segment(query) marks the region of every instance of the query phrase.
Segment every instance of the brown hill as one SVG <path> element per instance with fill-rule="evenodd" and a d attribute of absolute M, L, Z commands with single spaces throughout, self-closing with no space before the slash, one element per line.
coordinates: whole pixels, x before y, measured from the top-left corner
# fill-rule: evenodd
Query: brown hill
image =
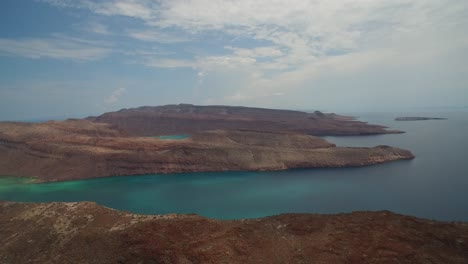
<path fill-rule="evenodd" d="M 320 112 L 308 113 L 299 111 L 227 106 L 199 106 L 186 104 L 151 107 L 147 106 L 137 108 L 125 109 L 115 112 L 106 113 L 97 117 L 90 117 L 86 119 L 96 122 L 111 124 L 131 135 L 140 136 L 183 134 L 190 134 L 201 131 L 221 129 L 235 130 L 242 129 L 249 129 L 271 131 L 289 131 L 314 135 L 362 135 L 396 133 L 401 133 L 401 131 L 387 130 L 383 126 L 373 125 L 353 120 L 351 117 L 341 116 L 334 114 L 325 114 Z"/>
<path fill-rule="evenodd" d="M 257 219 L 222 221 L 208 219 L 195 215 L 139 215 L 116 211 L 87 202 L 77 203 L 51 203 L 43 204 L 0 202 L 0 263 L 182 263 L 315 263 L 319 264 L 338 263 L 393 263 L 468 263 L 468 223 L 439 222 L 395 214 L 387 211 L 377 212 L 356 212 L 348 214 L 327 215 L 307 214 L 287 214 Z"/>
<path fill-rule="evenodd" d="M 138 174 L 215 171 L 242 170 L 256 171 L 265 170 L 281 170 L 293 168 L 362 166 L 402 159 L 410 159 L 414 156 L 409 151 L 386 146 L 379 146 L 372 148 L 352 148 L 338 147 L 320 138 L 292 132 L 275 132 L 244 130 L 227 131 L 223 130 L 206 131 L 193 134 L 190 138 L 181 140 L 165 140 L 147 137 L 131 137 L 111 124 L 96 123 L 85 120 L 70 120 L 66 121 L 52 121 L 38 124 L 7 122 L 0 122 L 0 175 L 25 176 L 37 177 L 41 181 L 55 181 L 121 175 L 134 175 Z"/>

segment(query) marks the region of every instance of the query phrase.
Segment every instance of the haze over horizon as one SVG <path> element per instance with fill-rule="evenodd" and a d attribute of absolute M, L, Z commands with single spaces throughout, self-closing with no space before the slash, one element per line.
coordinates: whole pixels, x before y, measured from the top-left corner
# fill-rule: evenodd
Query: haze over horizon
<path fill-rule="evenodd" d="M 60 116 L 83 116 L 132 107 L 183 103 L 236 105 L 289 109 L 315 109 L 336 112 L 371 111 L 399 111 L 441 109 L 468 109 L 468 2 L 453 0 L 390 0 L 299 1 L 157 0 L 26 0 L 22 1 L 4 0 L 0 5 L 0 120 L 16 120 Z"/>

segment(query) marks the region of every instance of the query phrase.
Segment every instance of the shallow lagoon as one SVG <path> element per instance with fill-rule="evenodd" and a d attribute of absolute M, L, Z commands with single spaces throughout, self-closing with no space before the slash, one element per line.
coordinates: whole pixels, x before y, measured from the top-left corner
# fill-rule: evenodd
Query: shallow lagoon
<path fill-rule="evenodd" d="M 53 201 L 93 201 L 112 208 L 147 214 L 182 213 L 196 213 L 204 216 L 225 219 L 260 217 L 281 213 L 294 212 L 333 213 L 361 210 L 389 210 L 400 213 L 441 220 L 468 220 L 468 160 L 465 153 L 468 148 L 468 113 L 423 114 L 429 116 L 440 116 L 450 118 L 446 120 L 403 122 L 393 121 L 393 118 L 404 114 L 383 114 L 360 114 L 361 120 L 387 125 L 408 132 L 403 134 L 357 137 L 326 137 L 339 145 L 356 146 L 372 146 L 384 144 L 410 149 L 417 157 L 411 161 L 399 161 L 375 166 L 355 168 L 321 169 L 309 169 L 274 172 L 245 172 L 199 173 L 114 177 L 80 181 L 40 184 L 31 184 L 28 179 L 8 178 L 0 178 L 0 199 L 5 200 L 44 202 Z"/>

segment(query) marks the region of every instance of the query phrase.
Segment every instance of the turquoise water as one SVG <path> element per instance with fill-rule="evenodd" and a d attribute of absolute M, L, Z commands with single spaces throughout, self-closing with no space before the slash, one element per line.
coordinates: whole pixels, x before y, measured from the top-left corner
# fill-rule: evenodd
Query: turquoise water
<path fill-rule="evenodd" d="M 182 134 L 180 135 L 170 135 L 154 136 L 160 139 L 171 140 L 175 140 L 184 139 L 190 137 L 190 135 Z"/>
<path fill-rule="evenodd" d="M 114 177 L 89 180 L 41 184 L 28 184 L 28 179 L 8 178 L 0 178 L 0 200 L 45 202 L 52 201 L 95 201 L 108 207 L 140 213 L 149 214 L 182 213 L 196 213 L 204 216 L 222 219 L 229 219 L 259 217 L 290 212 L 334 213 L 361 210 L 389 210 L 400 213 L 441 220 L 459 220 L 468 221 L 468 161 L 466 154 L 468 147 L 468 113 L 454 114 L 430 115 L 448 117 L 449 120 L 404 122 L 395 122 L 392 118 L 405 114 L 389 114 L 361 115 L 361 119 L 407 131 L 403 134 L 356 137 L 326 137 L 339 145 L 358 146 L 371 146 L 386 144 L 409 149 L 416 155 L 416 159 L 409 161 L 400 161 L 362 168 L 308 169 L 273 172 L 244 172 L 198 173 Z"/>

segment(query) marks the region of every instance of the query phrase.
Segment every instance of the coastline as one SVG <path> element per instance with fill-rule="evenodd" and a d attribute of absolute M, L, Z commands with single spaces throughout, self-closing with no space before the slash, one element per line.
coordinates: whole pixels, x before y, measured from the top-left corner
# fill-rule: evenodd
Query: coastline
<path fill-rule="evenodd" d="M 57 183 L 79 181 L 84 181 L 97 179 L 112 178 L 126 177 L 155 176 L 166 176 L 187 174 L 210 173 L 250 173 L 273 172 L 284 172 L 300 170 L 323 169 L 335 169 L 358 168 L 373 166 L 377 166 L 384 163 L 397 162 L 402 162 L 414 159 L 416 157 L 413 156 L 387 161 L 385 160 L 367 164 L 348 165 L 340 166 L 327 166 L 305 167 L 299 167 L 279 169 L 261 170 L 235 170 L 213 171 L 196 171 L 156 172 L 152 172 L 140 174 L 126 174 L 116 175 L 94 176 L 72 179 L 66 179 L 44 180 L 38 177 L 30 176 L 1 175 L 0 174 L 0 178 L 9 179 L 7 178 L 16 179 L 24 179 L 26 184 L 38 184 Z M 351 148 L 363 148 L 361 147 L 348 147 Z"/>

